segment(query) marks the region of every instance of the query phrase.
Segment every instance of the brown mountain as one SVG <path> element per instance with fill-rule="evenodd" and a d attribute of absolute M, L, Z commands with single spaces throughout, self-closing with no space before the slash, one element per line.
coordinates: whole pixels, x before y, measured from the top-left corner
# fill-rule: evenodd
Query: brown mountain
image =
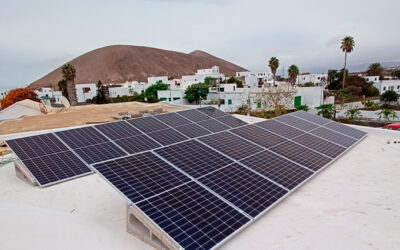
<path fill-rule="evenodd" d="M 148 47 L 123 45 L 114 45 L 93 50 L 78 57 L 69 62 L 76 68 L 76 76 L 75 81 L 77 84 L 82 83 L 92 83 L 100 80 L 104 83 L 119 83 L 129 81 L 147 81 L 147 77 L 152 76 L 161 76 L 166 75 L 170 77 L 180 78 L 183 75 L 187 75 L 194 74 L 198 69 L 209 68 L 215 65 L 220 66 L 220 72 L 228 76 L 234 76 L 236 71 L 246 71 L 246 69 L 214 56 L 202 51 L 197 50 L 188 54 Z M 53 71 L 36 81 L 31 83 L 29 87 L 36 89 L 43 87 L 56 87 L 59 80 L 62 79 L 61 66 Z"/>

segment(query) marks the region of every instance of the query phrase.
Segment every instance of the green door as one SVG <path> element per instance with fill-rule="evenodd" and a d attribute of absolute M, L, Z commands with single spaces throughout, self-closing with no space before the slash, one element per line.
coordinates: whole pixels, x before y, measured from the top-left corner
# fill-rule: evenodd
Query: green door
<path fill-rule="evenodd" d="M 296 96 L 294 99 L 294 105 L 296 109 L 298 107 L 301 106 L 301 96 Z"/>

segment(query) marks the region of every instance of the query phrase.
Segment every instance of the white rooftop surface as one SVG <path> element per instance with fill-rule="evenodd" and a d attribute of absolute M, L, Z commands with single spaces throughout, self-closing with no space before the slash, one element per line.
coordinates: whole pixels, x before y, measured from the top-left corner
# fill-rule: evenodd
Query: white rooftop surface
<path fill-rule="evenodd" d="M 400 141 L 400 132 L 358 127 L 368 132 L 368 136 L 359 144 L 248 227 L 221 246 L 221 249 L 377 249 L 398 249 L 400 243 L 400 143 L 393 144 L 394 139 Z M 13 163 L 0 167 L 0 249 L 8 250 L 19 249 L 41 250 L 52 249 L 122 249 L 154 249 L 126 232 L 126 201 L 108 184 L 96 174 L 83 177 L 45 188 L 33 187 L 23 182 L 15 176 Z M 240 115 L 243 120 L 257 121 Z"/>

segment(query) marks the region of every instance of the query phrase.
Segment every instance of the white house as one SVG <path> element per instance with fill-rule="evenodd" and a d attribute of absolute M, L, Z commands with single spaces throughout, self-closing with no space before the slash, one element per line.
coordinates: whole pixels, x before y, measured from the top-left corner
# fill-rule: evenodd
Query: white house
<path fill-rule="evenodd" d="M 219 67 L 217 66 L 213 66 L 212 68 L 208 69 L 199 69 L 195 75 L 188 75 L 182 76 L 182 78 L 180 84 L 180 89 L 181 89 L 185 90 L 190 85 L 204 82 L 205 78 L 210 77 L 216 78 L 218 79 L 220 78 L 225 79 L 225 75 L 220 73 L 219 71 Z"/>
<path fill-rule="evenodd" d="M 152 77 L 148 77 L 148 79 L 147 83 L 151 84 L 151 85 L 156 83 L 156 82 L 160 81 L 164 83 L 167 83 L 168 81 L 168 76 L 154 76 Z"/>
<path fill-rule="evenodd" d="M 375 83 L 380 81 L 379 76 L 364 76 L 360 74 L 359 76 L 364 78 L 367 82 L 371 82 Z"/>
<path fill-rule="evenodd" d="M 303 84 L 311 82 L 318 86 L 319 85 L 326 82 L 328 75 L 326 74 L 302 74 L 297 76 L 296 84 Z"/>
<path fill-rule="evenodd" d="M 60 91 L 55 91 L 51 88 L 41 88 L 40 90 L 36 90 L 34 91 L 42 101 L 44 103 L 48 105 L 50 105 L 50 99 L 54 99 L 54 103 L 57 104 L 62 104 L 62 92 Z"/>
<path fill-rule="evenodd" d="M 384 80 L 376 82 L 375 81 L 374 86 L 379 90 L 380 94 L 381 94 L 388 90 L 392 90 L 398 92 L 396 93 L 400 94 L 400 80 Z"/>
<path fill-rule="evenodd" d="M 87 83 L 83 84 L 76 84 L 76 91 L 77 99 L 78 103 L 82 103 L 86 102 L 87 99 L 91 99 L 96 96 L 97 90 L 96 83 Z"/>
<path fill-rule="evenodd" d="M 244 84 L 249 87 L 260 87 L 265 86 L 263 87 L 268 87 L 272 86 L 273 82 L 273 77 L 272 73 L 264 72 L 251 72 L 247 71 L 249 72 L 236 72 L 236 77 L 244 77 Z"/>

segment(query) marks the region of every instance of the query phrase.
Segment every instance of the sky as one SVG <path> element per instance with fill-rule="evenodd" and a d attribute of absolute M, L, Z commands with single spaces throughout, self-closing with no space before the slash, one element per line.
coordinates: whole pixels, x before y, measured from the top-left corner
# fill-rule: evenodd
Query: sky
<path fill-rule="evenodd" d="M 144 1 L 132 0 L 96 1 L 88 0 L 82 1 L 34 0 L 0 0 L 0 90 L 5 88 L 25 86 L 70 60 L 91 50 L 105 46 L 118 44 L 148 46 L 187 53 L 199 49 L 239 65 L 253 71 L 269 71 L 267 60 L 273 56 L 279 57 L 281 64 L 278 73 L 292 64 L 296 64 L 302 72 L 322 73 L 331 68 L 342 68 L 344 61 L 344 55 L 340 49 L 340 40 L 347 35 L 353 36 L 357 45 L 348 58 L 349 68 L 362 64 L 374 62 L 400 62 L 400 34 L 398 26 L 400 22 L 400 0 L 383 0 L 379 1 L 333 0 L 272 1 L 254 0 L 150 0 Z"/>

